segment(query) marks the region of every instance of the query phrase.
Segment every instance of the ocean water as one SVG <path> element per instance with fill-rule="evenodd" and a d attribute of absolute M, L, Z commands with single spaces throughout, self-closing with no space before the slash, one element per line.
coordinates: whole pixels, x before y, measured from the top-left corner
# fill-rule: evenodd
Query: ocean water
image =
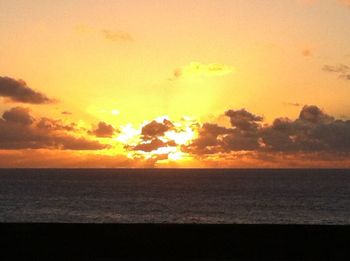
<path fill-rule="evenodd" d="M 248 223 L 279 224 L 350 224 L 350 170 L 240 170 L 150 169 L 142 170 L 122 169 L 0 169 L 0 222 L 50 222 L 119 223 L 233 223 L 244 224 Z"/>

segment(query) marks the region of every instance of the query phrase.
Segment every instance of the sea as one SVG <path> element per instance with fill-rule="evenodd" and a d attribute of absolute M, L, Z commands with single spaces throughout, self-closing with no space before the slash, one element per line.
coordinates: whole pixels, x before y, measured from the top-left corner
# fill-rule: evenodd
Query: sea
<path fill-rule="evenodd" d="M 332 224 L 337 225 L 350 224 L 350 170 L 342 169 L 0 169 L 0 222 L 116 223 L 161 223 L 250 224 Z"/>

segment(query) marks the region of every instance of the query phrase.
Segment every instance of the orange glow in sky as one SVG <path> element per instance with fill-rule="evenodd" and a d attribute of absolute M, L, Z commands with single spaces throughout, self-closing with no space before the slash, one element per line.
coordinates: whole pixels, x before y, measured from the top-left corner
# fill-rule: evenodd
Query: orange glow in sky
<path fill-rule="evenodd" d="M 190 0 L 186 1 L 136 0 L 105 1 L 77 0 L 45 1 L 5 0 L 0 2 L 0 52 L 0 167 L 350 167 L 350 106 L 350 9 L 347 1 L 335 0 L 273 0 L 269 1 L 251 0 Z"/>

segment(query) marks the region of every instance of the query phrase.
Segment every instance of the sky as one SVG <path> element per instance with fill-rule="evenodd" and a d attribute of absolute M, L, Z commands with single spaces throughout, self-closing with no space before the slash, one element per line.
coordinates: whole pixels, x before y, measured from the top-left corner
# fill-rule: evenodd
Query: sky
<path fill-rule="evenodd" d="M 344 0 L 166 0 L 93 0 L 0 0 L 0 124 L 0 167 L 201 167 L 206 168 L 249 167 L 350 167 L 350 0 Z"/>

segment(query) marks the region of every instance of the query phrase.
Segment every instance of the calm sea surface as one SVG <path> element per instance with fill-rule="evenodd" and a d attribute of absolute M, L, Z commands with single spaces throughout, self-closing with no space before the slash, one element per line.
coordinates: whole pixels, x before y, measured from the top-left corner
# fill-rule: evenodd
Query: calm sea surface
<path fill-rule="evenodd" d="M 0 169 L 0 222 L 81 222 L 164 223 L 289 223 L 312 224 L 350 224 L 350 170 L 173 170 L 137 170 L 65 169 L 20 169 L 14 170 Z"/>

